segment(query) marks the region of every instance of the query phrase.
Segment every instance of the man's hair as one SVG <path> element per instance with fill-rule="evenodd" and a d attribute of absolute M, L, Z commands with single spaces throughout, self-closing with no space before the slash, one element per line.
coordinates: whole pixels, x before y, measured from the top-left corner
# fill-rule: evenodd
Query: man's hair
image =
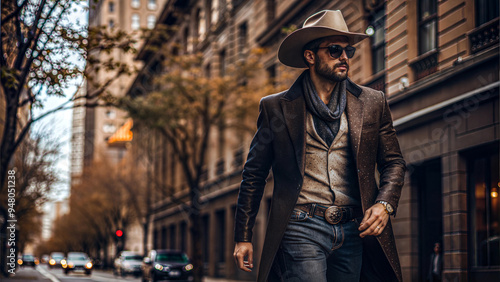
<path fill-rule="evenodd" d="M 305 50 L 310 50 L 314 52 L 315 53 L 317 52 L 319 47 L 326 39 L 326 37 L 322 37 L 311 41 L 304 45 L 303 49 L 302 50 L 302 57 L 305 63 L 308 67 L 310 66 L 304 55 Z"/>

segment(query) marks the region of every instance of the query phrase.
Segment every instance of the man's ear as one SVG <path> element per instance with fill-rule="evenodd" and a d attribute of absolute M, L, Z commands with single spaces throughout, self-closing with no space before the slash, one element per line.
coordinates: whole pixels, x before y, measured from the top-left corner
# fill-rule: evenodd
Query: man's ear
<path fill-rule="evenodd" d="M 315 53 L 313 51 L 309 50 L 305 50 L 304 52 L 304 56 L 305 60 L 310 64 L 308 65 L 314 65 L 315 61 Z"/>

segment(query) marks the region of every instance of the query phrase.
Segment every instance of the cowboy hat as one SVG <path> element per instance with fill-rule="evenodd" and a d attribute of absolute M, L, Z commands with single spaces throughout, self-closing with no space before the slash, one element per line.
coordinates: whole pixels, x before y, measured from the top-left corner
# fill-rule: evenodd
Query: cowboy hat
<path fill-rule="evenodd" d="M 300 68 L 306 68 L 307 66 L 303 59 L 303 47 L 305 45 L 313 40 L 324 37 L 333 36 L 343 36 L 347 37 L 351 45 L 355 44 L 369 36 L 365 34 L 349 32 L 347 25 L 340 10 L 324 10 L 313 15 L 306 19 L 302 28 L 293 32 L 286 37 L 281 44 L 278 51 L 278 59 L 284 64 L 291 67 Z"/>

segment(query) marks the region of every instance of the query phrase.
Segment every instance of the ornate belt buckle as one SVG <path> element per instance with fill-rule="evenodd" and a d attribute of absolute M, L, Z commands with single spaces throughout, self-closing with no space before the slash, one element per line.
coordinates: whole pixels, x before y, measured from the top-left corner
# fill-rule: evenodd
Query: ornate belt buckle
<path fill-rule="evenodd" d="M 328 223 L 333 224 L 337 224 L 341 221 L 342 217 L 342 212 L 340 208 L 334 206 L 330 206 L 325 212 L 325 218 Z"/>

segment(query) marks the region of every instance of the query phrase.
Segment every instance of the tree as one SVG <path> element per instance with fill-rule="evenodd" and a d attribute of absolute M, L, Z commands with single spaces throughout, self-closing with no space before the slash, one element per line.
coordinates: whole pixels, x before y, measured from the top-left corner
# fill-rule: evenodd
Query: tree
<path fill-rule="evenodd" d="M 43 213 L 42 206 L 49 200 L 50 194 L 54 189 L 54 186 L 59 180 L 56 173 L 55 162 L 59 156 L 60 146 L 60 141 L 55 138 L 50 136 L 44 127 L 39 127 L 32 131 L 29 137 L 25 138 L 19 147 L 14 157 L 14 173 L 9 175 L 14 176 L 9 183 L 9 188 L 5 193 L 0 193 L 0 203 L 5 206 L 5 210 L 12 208 L 9 212 L 9 219 L 13 219 L 17 220 L 16 225 L 19 231 L 16 237 L 15 246 L 20 254 L 22 253 L 27 243 L 35 242 L 41 235 L 41 217 Z M 2 267 L 2 271 L 6 270 Z M 14 200 L 12 203 L 10 199 Z"/>
<path fill-rule="evenodd" d="M 206 163 L 206 158 L 210 134 L 216 128 L 230 129 L 240 133 L 253 129 L 253 118 L 252 124 L 248 123 L 250 116 L 255 116 L 258 102 L 261 97 L 276 91 L 276 87 L 271 83 L 264 83 L 257 78 L 258 71 L 262 69 L 259 59 L 264 50 L 255 50 L 247 60 L 237 62 L 228 69 L 225 76 L 219 77 L 206 77 L 202 68 L 203 58 L 200 54 L 176 56 L 165 56 L 164 66 L 165 72 L 157 78 L 158 85 L 154 88 L 159 90 L 143 96 L 132 97 L 128 96 L 118 100 L 119 106 L 125 109 L 135 121 L 160 133 L 172 149 L 172 155 L 179 161 L 189 192 L 188 200 L 181 203 L 188 212 L 191 225 L 191 242 L 193 251 L 191 255 L 195 269 L 195 281 L 201 281 L 203 274 L 203 268 L 201 238 L 201 217 L 200 212 L 203 204 L 200 200 L 203 168 Z M 181 202 L 183 199 L 176 199 L 173 194 L 172 187 L 164 187 L 171 201 Z"/>
<path fill-rule="evenodd" d="M 122 75 L 131 73 L 131 67 L 122 62 L 114 60 L 111 56 L 105 57 L 98 54 L 119 50 L 126 53 L 135 51 L 133 45 L 136 41 L 132 36 L 120 31 L 111 31 L 104 27 L 88 28 L 70 21 L 71 10 L 86 0 L 22 0 L 20 1 L 2 1 L 1 9 L 0 80 L 0 88 L 1 98 L 0 113 L 4 114 L 4 124 L 0 125 L 1 134 L 0 149 L 0 194 L 4 187 L 9 163 L 16 150 L 28 134 L 33 123 L 57 111 L 71 107 L 76 99 L 86 99 L 92 103 L 82 106 L 97 106 L 96 98 L 101 96 L 109 85 Z M 83 96 L 69 95 L 66 102 L 37 116 L 33 115 L 33 108 L 44 108 L 43 98 L 47 95 L 66 97 L 65 91 L 72 82 L 81 81 L 84 77 L 92 84 L 92 91 Z M 104 80 L 95 79 L 102 72 L 115 74 Z"/>

